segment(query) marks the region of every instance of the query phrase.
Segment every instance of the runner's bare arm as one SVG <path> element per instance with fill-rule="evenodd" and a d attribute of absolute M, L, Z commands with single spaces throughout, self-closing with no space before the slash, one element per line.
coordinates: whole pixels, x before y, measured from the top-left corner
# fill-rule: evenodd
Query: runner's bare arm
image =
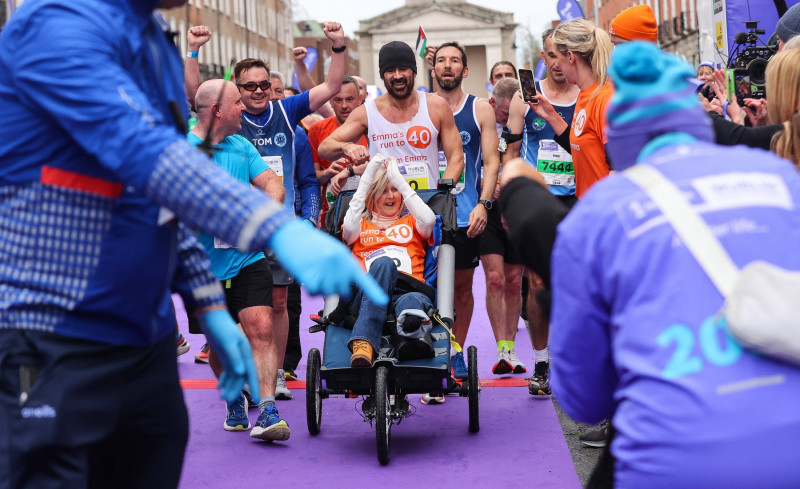
<path fill-rule="evenodd" d="M 512 99 L 509 110 L 509 117 L 506 125 L 509 134 L 521 134 L 524 129 L 524 121 L 527 105 L 520 97 L 518 91 Z M 520 140 L 512 143 L 507 143 L 507 148 L 502 158 L 504 163 L 516 158 L 520 157 L 522 141 Z"/>
<path fill-rule="evenodd" d="M 295 63 L 295 72 L 298 82 L 298 87 L 302 92 L 307 91 L 314 87 L 315 84 L 305 64 L 304 60 L 307 55 L 307 48 L 302 46 L 295 46 L 292 51 Z"/>
<path fill-rule="evenodd" d="M 251 183 L 258 188 L 265 192 L 269 197 L 278 202 L 284 203 L 285 197 L 285 189 L 280 179 L 274 171 L 269 168 L 252 179 Z"/>
<path fill-rule="evenodd" d="M 194 98 L 200 83 L 199 62 L 197 57 L 188 57 L 185 59 L 184 76 L 184 84 L 190 106 L 194 107 Z M 209 28 L 201 25 L 190 28 L 187 32 L 187 42 L 189 52 L 198 52 L 203 45 L 210 40 L 211 34 Z"/>
<path fill-rule="evenodd" d="M 427 99 L 429 112 L 434 123 L 438 125 L 440 144 L 444 152 L 447 162 L 447 166 L 442 177 L 444 179 L 451 179 L 456 183 L 464 170 L 463 147 L 461 143 L 461 136 L 455 124 L 455 121 L 451 111 L 446 101 L 437 95 L 428 94 Z"/>
<path fill-rule="evenodd" d="M 483 160 L 484 173 L 479 200 L 492 200 L 498 177 L 499 166 L 498 139 L 495 127 L 495 116 L 493 108 L 487 101 L 481 99 L 476 102 L 476 114 L 481 133 L 481 149 Z M 483 204 L 479 203 L 470 211 L 468 222 L 467 236 L 471 238 L 478 236 L 484 231 L 488 220 L 488 211 Z"/>
<path fill-rule="evenodd" d="M 484 170 L 483 187 L 480 196 L 480 200 L 490 200 L 494 192 L 494 188 L 498 178 L 499 168 L 498 139 L 495 124 L 495 114 L 490 104 L 485 100 L 482 99 L 477 101 L 476 111 L 478 120 L 481 130 L 481 146 Z"/>
<path fill-rule="evenodd" d="M 330 161 L 334 161 L 344 156 L 349 157 L 354 164 L 359 164 L 369 160 L 369 155 L 367 149 L 355 143 L 359 138 L 367 132 L 367 117 L 365 107 L 362 105 L 350 114 L 343 124 L 339 127 L 319 145 L 318 152 L 319 156 Z"/>
<path fill-rule="evenodd" d="M 318 181 L 319 181 L 320 185 L 327 185 L 331 179 L 345 169 L 346 161 L 344 158 L 339 158 L 341 159 L 331 162 L 330 166 L 326 169 L 322 171 L 320 164 L 316 162 L 315 163 L 316 172 Z"/>
<path fill-rule="evenodd" d="M 328 73 L 325 82 L 309 90 L 309 106 L 312 111 L 316 111 L 332 97 L 341 90 L 342 81 L 345 70 L 346 51 L 340 52 L 331 52 L 331 61 Z M 326 36 L 332 43 L 332 48 L 340 48 L 345 46 L 345 41 L 343 29 L 339 23 L 333 22 L 327 22 L 323 24 L 323 29 Z"/>

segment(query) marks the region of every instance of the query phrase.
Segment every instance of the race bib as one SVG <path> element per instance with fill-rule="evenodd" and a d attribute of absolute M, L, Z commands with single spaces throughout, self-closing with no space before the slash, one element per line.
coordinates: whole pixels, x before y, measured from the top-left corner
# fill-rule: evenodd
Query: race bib
<path fill-rule="evenodd" d="M 564 150 L 559 144 L 552 140 L 545 139 L 539 141 L 539 148 L 537 156 L 537 170 L 541 175 L 547 184 L 553 186 L 575 186 L 575 180 L 574 169 L 571 155 Z"/>
<path fill-rule="evenodd" d="M 412 267 L 411 258 L 406 248 L 405 247 L 390 245 L 382 248 L 365 257 L 365 264 L 368 271 L 372 263 L 377 259 L 383 256 L 387 256 L 392 259 L 399 271 L 411 275 L 412 273 Z"/>
<path fill-rule="evenodd" d="M 267 164 L 270 169 L 279 177 L 282 184 L 284 180 L 284 173 L 282 163 L 282 156 L 262 156 L 263 161 Z"/>
<path fill-rule="evenodd" d="M 439 173 L 440 179 L 444 179 L 444 173 L 446 169 L 447 165 L 447 161 L 445 156 L 444 151 L 440 150 L 438 153 L 439 169 Z M 465 163 L 465 168 L 456 184 L 454 188 L 451 192 L 453 194 L 459 194 L 464 190 L 465 186 L 465 180 L 466 160 Z"/>
<path fill-rule="evenodd" d="M 406 163 L 402 164 L 398 164 L 398 169 L 413 190 L 429 189 L 428 172 L 427 165 L 423 164 L 411 164 Z"/>

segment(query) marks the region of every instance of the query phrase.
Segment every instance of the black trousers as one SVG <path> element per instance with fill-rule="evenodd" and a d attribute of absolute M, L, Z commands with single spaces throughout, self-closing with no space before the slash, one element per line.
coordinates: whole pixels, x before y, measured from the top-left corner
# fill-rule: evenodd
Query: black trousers
<path fill-rule="evenodd" d="M 124 347 L 92 342 L 44 332 L 0 330 L 0 488 L 40 488 L 176 488 L 179 482 L 188 435 L 188 417 L 178 376 L 174 339 L 170 331 L 165 340 L 148 347 Z"/>

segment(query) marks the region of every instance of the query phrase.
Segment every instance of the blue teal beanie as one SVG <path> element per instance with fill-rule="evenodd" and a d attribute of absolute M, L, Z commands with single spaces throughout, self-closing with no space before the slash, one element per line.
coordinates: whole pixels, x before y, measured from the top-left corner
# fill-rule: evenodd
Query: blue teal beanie
<path fill-rule="evenodd" d="M 631 42 L 617 46 L 612 54 L 609 74 L 615 86 L 615 93 L 608 104 L 607 121 L 608 150 L 613 169 L 622 170 L 634 164 L 645 145 L 657 137 L 672 133 L 684 133 L 699 141 L 713 142 L 714 137 L 709 118 L 703 110 L 697 97 L 695 87 L 688 81 L 695 76 L 694 68 L 679 58 L 661 51 L 655 44 L 644 42 Z"/>

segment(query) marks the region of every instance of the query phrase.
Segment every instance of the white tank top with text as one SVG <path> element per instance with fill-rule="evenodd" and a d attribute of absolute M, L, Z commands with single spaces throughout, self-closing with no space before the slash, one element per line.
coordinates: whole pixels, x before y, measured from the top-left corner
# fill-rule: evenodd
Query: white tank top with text
<path fill-rule="evenodd" d="M 368 121 L 368 148 L 371 157 L 379 153 L 386 157 L 392 156 L 397 160 L 399 168 L 413 189 L 436 189 L 439 176 L 438 143 L 438 132 L 429 115 L 425 92 L 417 91 L 419 103 L 417 112 L 409 121 L 401 123 L 393 123 L 386 120 L 380 113 L 374 101 L 367 101 L 365 105 Z"/>

